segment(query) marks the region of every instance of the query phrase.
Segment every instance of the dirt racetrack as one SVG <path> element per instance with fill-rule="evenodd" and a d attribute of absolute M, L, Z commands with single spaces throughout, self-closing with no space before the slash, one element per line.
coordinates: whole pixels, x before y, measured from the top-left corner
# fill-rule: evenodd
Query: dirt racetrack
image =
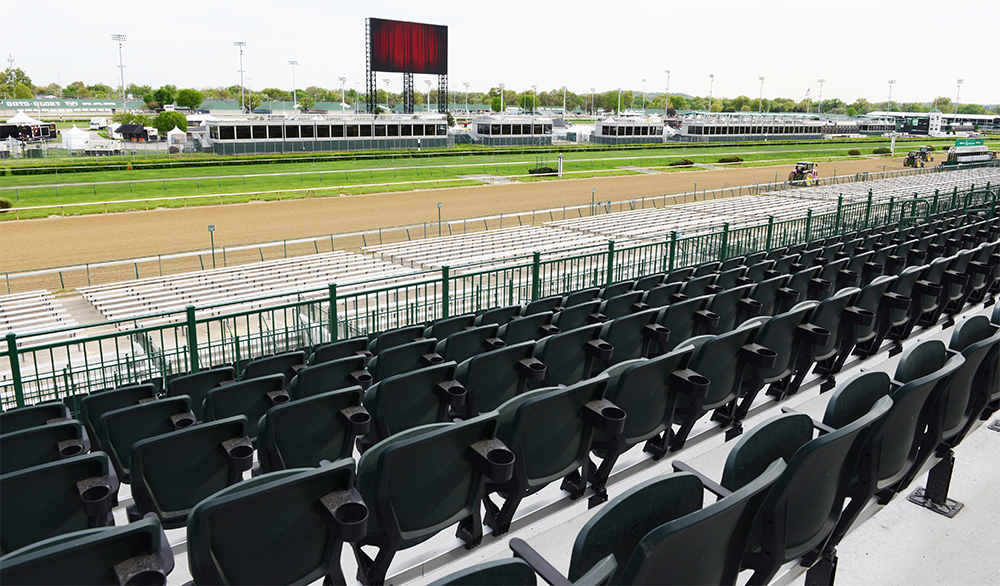
<path fill-rule="evenodd" d="M 771 167 L 741 168 L 556 181 L 448 189 L 226 205 L 0 222 L 0 273 L 79 264 L 207 248 L 209 244 L 208 224 L 215 224 L 215 247 L 372 229 L 408 224 L 437 221 L 437 202 L 443 202 L 442 218 L 451 219 L 589 203 L 594 188 L 599 200 L 627 201 L 635 197 L 679 193 L 692 190 L 697 179 L 699 191 L 774 181 L 776 171 L 780 180 L 787 176 L 790 164 Z M 899 159 L 830 162 L 821 165 L 821 176 L 832 176 L 835 166 L 841 176 L 867 171 L 900 170 Z"/>

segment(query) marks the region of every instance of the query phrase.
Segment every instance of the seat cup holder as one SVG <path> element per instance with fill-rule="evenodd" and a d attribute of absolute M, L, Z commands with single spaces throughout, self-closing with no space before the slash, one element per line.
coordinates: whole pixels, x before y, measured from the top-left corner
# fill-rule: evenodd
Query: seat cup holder
<path fill-rule="evenodd" d="M 750 344 L 743 347 L 746 352 L 742 357 L 745 361 L 754 366 L 766 369 L 773 367 L 776 361 L 777 353 L 769 348 L 756 344 Z"/>
<path fill-rule="evenodd" d="M 364 538 L 367 532 L 367 524 L 369 513 L 368 508 L 364 503 L 353 501 L 349 501 L 342 504 L 336 508 L 333 514 L 335 529 L 338 539 L 345 542 L 357 542 Z"/>
<path fill-rule="evenodd" d="M 451 385 L 446 390 L 447 392 L 449 405 L 456 408 L 459 407 L 464 406 L 466 402 L 467 392 L 464 387 L 457 385 Z"/>
<path fill-rule="evenodd" d="M 365 370 L 352 373 L 352 375 L 356 382 L 361 386 L 366 389 L 371 386 L 374 381 L 373 377 L 369 371 Z"/>
<path fill-rule="evenodd" d="M 165 586 L 167 583 L 167 579 L 163 572 L 154 570 L 145 570 L 135 574 L 128 580 L 124 582 L 124 586 Z"/>
<path fill-rule="evenodd" d="M 175 430 L 183 429 L 191 426 L 196 423 L 196 419 L 192 412 L 177 414 L 170 417 L 171 423 Z"/>
<path fill-rule="evenodd" d="M 84 453 L 84 446 L 81 440 L 67 440 L 58 444 L 58 447 L 60 458 L 64 459 L 74 457 Z"/>
<path fill-rule="evenodd" d="M 167 577 L 161 566 L 158 553 L 138 556 L 122 561 L 114 566 L 114 573 L 120 585 L 127 586 L 165 586 L 167 582 Z"/>
<path fill-rule="evenodd" d="M 372 420 L 371 416 L 367 411 L 363 411 L 359 409 L 348 416 L 348 424 L 349 430 L 353 435 L 358 436 L 366 435 L 370 431 L 371 421 Z"/>
<path fill-rule="evenodd" d="M 80 496 L 83 502 L 83 507 L 84 511 L 88 516 L 95 517 L 107 514 L 111 509 L 111 488 L 105 484 L 94 484 L 85 489 L 80 492 Z"/>
<path fill-rule="evenodd" d="M 531 381 L 539 382 L 544 380 L 547 370 L 546 364 L 534 358 L 525 358 L 517 362 L 516 369 L 520 375 Z"/>
<path fill-rule="evenodd" d="M 282 390 L 273 391 L 266 394 L 266 399 L 268 403 L 272 406 L 280 405 L 286 403 L 290 401 L 290 396 L 286 391 Z"/>
<path fill-rule="evenodd" d="M 612 435 L 620 435 L 624 430 L 626 414 L 621 408 L 610 406 L 601 409 L 601 414 L 606 422 L 606 426 L 605 433 Z"/>
<path fill-rule="evenodd" d="M 440 354 L 434 353 L 423 355 L 424 362 L 429 366 L 432 365 L 438 365 L 444 363 L 444 358 Z"/>
<path fill-rule="evenodd" d="M 503 448 L 496 448 L 488 451 L 486 455 L 487 465 L 487 476 L 491 481 L 498 482 L 504 482 L 512 478 L 515 456 L 509 449 Z"/>
<path fill-rule="evenodd" d="M 248 470 L 252 467 L 253 447 L 249 439 L 245 437 L 234 438 L 221 443 L 227 460 L 234 471 L 242 472 Z"/>

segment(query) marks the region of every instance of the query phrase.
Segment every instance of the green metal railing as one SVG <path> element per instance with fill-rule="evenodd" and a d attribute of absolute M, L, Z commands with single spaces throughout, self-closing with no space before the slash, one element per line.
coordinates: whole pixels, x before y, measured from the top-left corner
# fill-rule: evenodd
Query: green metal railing
<path fill-rule="evenodd" d="M 315 345 L 498 306 L 524 303 L 536 299 L 756 252 L 760 252 L 862 229 L 916 221 L 942 211 L 996 212 L 997 189 L 972 189 L 962 192 L 885 201 L 839 202 L 834 211 L 781 220 L 770 217 L 764 223 L 731 229 L 728 224 L 705 233 L 686 235 L 673 232 L 639 242 L 615 242 L 567 250 L 542 252 L 485 263 L 420 271 L 386 280 L 345 283 L 199 307 L 27 334 L 8 333 L 0 354 L 9 363 L 0 382 L 0 403 L 5 409 L 181 372 L 193 372 L 222 363 L 237 363 L 256 356 Z"/>

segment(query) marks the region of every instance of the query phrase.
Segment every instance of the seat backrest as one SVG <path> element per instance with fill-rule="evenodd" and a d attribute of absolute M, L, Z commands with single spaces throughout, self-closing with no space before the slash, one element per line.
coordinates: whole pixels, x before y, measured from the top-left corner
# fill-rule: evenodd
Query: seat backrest
<path fill-rule="evenodd" d="M 489 561 L 464 568 L 431 583 L 427 586 L 495 586 L 501 584 L 507 586 L 535 586 L 537 582 L 535 572 L 528 563 L 515 557 Z"/>
<path fill-rule="evenodd" d="M 800 292 L 799 301 L 803 301 L 809 298 L 809 287 L 811 280 L 817 277 L 822 267 L 816 266 L 801 270 L 791 275 L 785 285 L 787 288 Z"/>
<path fill-rule="evenodd" d="M 43 425 L 60 420 L 70 419 L 72 416 L 65 404 L 57 402 L 47 402 L 6 411 L 0 414 L 0 434 L 5 434 Z"/>
<path fill-rule="evenodd" d="M 498 331 L 498 337 L 502 339 L 508 346 L 518 344 L 529 341 L 534 341 L 542 337 L 540 330 L 543 326 L 550 324 L 554 314 L 551 312 L 539 312 L 541 313 L 527 314 L 511 320 L 506 324 L 502 325 Z"/>
<path fill-rule="evenodd" d="M 742 327 L 708 339 L 694 350 L 687 367 L 709 378 L 710 383 L 708 391 L 703 401 L 703 409 L 713 409 L 731 401 L 738 395 L 744 369 L 739 355 L 741 348 L 751 340 L 757 331 L 757 327 Z"/>
<path fill-rule="evenodd" d="M 496 348 L 495 343 L 487 342 L 496 339 L 499 327 L 495 324 L 485 324 L 457 332 L 438 342 L 436 351 L 446 362 L 450 361 L 461 362 L 470 358 L 475 355 Z"/>
<path fill-rule="evenodd" d="M 258 430 L 258 461 L 263 472 L 296 468 L 317 467 L 324 460 L 332 462 L 349 457 L 353 450 L 353 439 L 365 422 L 370 422 L 370 416 L 360 409 L 363 391 L 359 385 L 315 395 L 271 408 L 260 420 Z"/>
<path fill-rule="evenodd" d="M 297 469 L 262 475 L 216 493 L 192 509 L 187 527 L 189 565 L 195 582 L 201 584 L 286 584 L 314 582 L 325 576 L 333 576 L 332 583 L 345 583 L 340 566 L 341 530 L 336 520 L 349 520 L 343 526 L 360 525 L 369 512 L 353 487 L 354 477 L 354 460 L 347 459 L 314 469 Z M 280 555 L 281 563 L 275 563 L 275 555 Z"/>
<path fill-rule="evenodd" d="M 575 580 L 609 553 L 622 560 L 612 580 L 613 584 L 651 584 L 674 585 L 703 584 L 735 584 L 744 548 L 755 516 L 768 490 L 785 468 L 784 463 L 775 460 L 760 476 L 726 497 L 703 507 L 704 491 L 701 480 L 693 474 L 685 472 L 673 473 L 649 480 L 629 489 L 600 509 L 584 526 L 578 534 L 573 547 L 568 576 L 570 580 Z"/>
<path fill-rule="evenodd" d="M 455 379 L 467 389 L 467 407 L 475 414 L 491 411 L 517 394 L 524 376 L 518 369 L 519 362 L 532 358 L 535 345 L 534 340 L 517 344 L 509 345 L 503 348 L 479 354 L 458 365 L 455 374 Z"/>
<path fill-rule="evenodd" d="M 563 299 L 561 305 L 566 308 L 581 304 L 582 303 L 587 303 L 600 298 L 600 288 L 596 287 L 587 288 L 578 290 L 568 293 Z"/>
<path fill-rule="evenodd" d="M 633 445 L 663 431 L 673 423 L 678 393 L 669 389 L 670 376 L 674 371 L 685 367 L 690 356 L 691 350 L 676 350 L 648 360 L 635 360 L 622 362 L 604 372 L 610 376 L 605 397 L 624 411 L 626 415 L 624 433 L 626 445 Z"/>
<path fill-rule="evenodd" d="M 107 584 L 116 579 L 123 584 L 166 584 L 168 574 L 174 569 L 174 560 L 169 543 L 157 518 L 145 518 L 120 527 L 89 529 L 46 540 L 4 556 L 4 563 L 0 565 L 0 582 L 7 584 Z"/>
<path fill-rule="evenodd" d="M 694 271 L 694 267 L 688 267 L 672 270 L 666 275 L 663 281 L 664 284 L 679 282 L 683 282 L 691 276 Z"/>
<path fill-rule="evenodd" d="M 91 443 L 83 425 L 75 419 L 48 425 L 25 429 L 7 434 L 0 435 L 0 451 L 3 455 L 0 459 L 0 475 L 26 468 L 84 454 L 90 451 Z"/>
<path fill-rule="evenodd" d="M 697 325 L 694 319 L 695 314 L 703 309 L 711 296 L 696 297 L 668 305 L 662 312 L 657 322 L 670 331 L 669 338 L 665 346 L 661 345 L 660 352 L 670 351 L 682 342 L 693 336 Z"/>
<path fill-rule="evenodd" d="M 632 310 L 633 305 L 641 300 L 643 293 L 642 291 L 627 292 L 607 299 L 600 305 L 600 313 L 604 314 L 608 319 L 615 319 L 629 314 Z"/>
<path fill-rule="evenodd" d="M 438 340 L 431 338 L 399 345 L 379 352 L 369 363 L 369 371 L 376 382 L 392 376 L 427 366 L 423 357 L 434 353 Z"/>
<path fill-rule="evenodd" d="M 760 261 L 748 266 L 746 271 L 743 276 L 748 279 L 755 282 L 759 282 L 764 279 L 765 273 L 773 267 L 774 261 L 766 260 L 768 261 Z"/>
<path fill-rule="evenodd" d="M 546 385 L 572 384 L 586 378 L 590 373 L 586 372 L 589 364 L 587 347 L 589 342 L 598 338 L 602 328 L 602 324 L 593 324 L 547 337 L 536 343 L 533 356 L 547 366 Z"/>
<path fill-rule="evenodd" d="M 825 345 L 811 345 L 814 357 L 818 360 L 824 360 L 836 355 L 839 351 L 842 338 L 842 316 L 845 308 L 849 306 L 860 290 L 853 287 L 848 287 L 837 292 L 831 297 L 820 302 L 807 319 L 808 323 L 829 330 L 831 335 Z"/>
<path fill-rule="evenodd" d="M 633 290 L 642 291 L 647 291 L 660 285 L 667 274 L 663 273 L 655 273 L 653 274 L 647 275 L 636 280 L 633 286 Z"/>
<path fill-rule="evenodd" d="M 712 329 L 712 333 L 722 333 L 734 329 L 738 324 L 740 315 L 745 315 L 745 311 L 739 303 L 741 299 L 748 297 L 753 286 L 748 284 L 742 286 L 729 288 L 714 295 L 707 305 L 705 309 L 719 315 L 719 321 Z"/>
<path fill-rule="evenodd" d="M 132 445 L 138 441 L 158 435 L 175 431 L 195 424 L 196 420 L 191 410 L 190 398 L 186 396 L 178 396 L 165 398 L 104 413 L 100 419 L 101 442 L 105 452 L 109 455 L 117 473 L 122 482 L 129 483 L 129 458 Z"/>
<path fill-rule="evenodd" d="M 618 281 L 602 288 L 600 296 L 603 300 L 608 300 L 633 290 L 635 284 L 634 280 Z"/>
<path fill-rule="evenodd" d="M 955 329 L 949 343 L 949 349 L 962 354 L 964 362 L 951 378 L 944 395 L 939 399 L 944 402 L 941 417 L 941 431 L 942 439 L 949 439 L 962 430 L 971 417 L 979 416 L 971 411 L 974 404 L 971 400 L 976 389 L 990 384 L 988 364 L 985 368 L 988 355 L 995 354 L 1000 346 L 1000 327 L 993 325 L 985 315 L 975 315 L 961 322 Z"/>
<path fill-rule="evenodd" d="M 582 302 L 566 308 L 554 315 L 551 323 L 564 332 L 570 330 L 592 323 L 590 316 L 599 312 L 601 302 L 596 300 L 594 301 Z"/>
<path fill-rule="evenodd" d="M 673 283 L 658 285 L 647 290 L 642 298 L 643 302 L 652 307 L 662 307 L 668 305 L 672 301 L 671 297 L 681 289 L 682 283 L 677 282 Z"/>
<path fill-rule="evenodd" d="M 442 340 L 469 327 L 473 327 L 476 317 L 474 314 L 466 314 L 447 318 L 439 319 L 432 323 L 424 332 L 424 337 L 429 338 L 435 338 Z"/>
<path fill-rule="evenodd" d="M 520 305 L 510 305 L 486 310 L 475 319 L 475 325 L 495 324 L 502 326 L 519 315 L 522 309 Z"/>
<path fill-rule="evenodd" d="M 288 386 L 288 391 L 291 399 L 296 400 L 358 385 L 367 385 L 371 383 L 371 375 L 365 369 L 366 358 L 360 354 L 322 362 L 305 367 L 299 371 Z"/>
<path fill-rule="evenodd" d="M 383 332 L 370 342 L 368 350 L 374 354 L 378 354 L 386 350 L 396 346 L 412 342 L 418 338 L 423 337 L 425 326 L 417 325 L 393 329 Z"/>
<path fill-rule="evenodd" d="M 721 265 L 721 263 L 717 261 L 712 261 L 695 267 L 692 278 L 696 278 L 716 273 Z"/>
<path fill-rule="evenodd" d="M 251 360 L 247 365 L 242 379 L 251 379 L 278 374 L 282 374 L 286 383 L 290 382 L 299 368 L 305 364 L 306 356 L 305 351 L 292 351 Z"/>
<path fill-rule="evenodd" d="M 540 313 L 550 312 L 554 311 L 557 307 L 561 307 L 563 299 L 563 295 L 554 295 L 546 297 L 538 298 L 528 303 L 521 315 L 528 316 Z"/>
<path fill-rule="evenodd" d="M 682 292 L 689 297 L 697 297 L 705 294 L 709 286 L 716 280 L 716 273 L 709 273 L 700 276 L 694 277 L 684 283 L 682 288 Z"/>
<path fill-rule="evenodd" d="M 289 397 L 284 391 L 284 375 L 272 374 L 242 381 L 214 389 L 206 397 L 203 410 L 206 421 L 214 421 L 240 415 L 247 417 L 247 434 L 255 443 L 259 419 L 272 407 L 288 401 Z"/>
<path fill-rule="evenodd" d="M 242 475 L 234 473 L 242 466 L 247 471 L 252 463 L 252 448 L 247 437 L 247 420 L 244 415 L 207 422 L 173 433 L 156 436 L 142 440 L 133 445 L 130 458 L 131 465 L 132 497 L 139 513 L 155 513 L 166 528 L 184 527 L 190 509 L 200 501 L 239 480 Z"/>
<path fill-rule="evenodd" d="M 776 308 L 776 299 L 778 291 L 784 286 L 788 279 L 788 275 L 781 275 L 772 278 L 760 281 L 754 286 L 750 294 L 750 298 L 761 303 L 761 307 L 759 315 L 774 315 Z"/>
<path fill-rule="evenodd" d="M 317 346 L 313 351 L 307 362 L 312 365 L 344 358 L 352 357 L 361 353 L 367 352 L 369 341 L 364 336 L 350 339 L 334 342 Z"/>
<path fill-rule="evenodd" d="M 128 386 L 91 394 L 81 400 L 81 414 L 80 419 L 86 427 L 95 449 L 101 449 L 99 437 L 99 426 L 100 416 L 105 412 L 137 404 L 141 401 L 155 398 L 155 390 L 152 384 Z"/>
<path fill-rule="evenodd" d="M 798 304 L 788 311 L 764 320 L 754 338 L 754 343 L 761 345 L 772 350 L 776 353 L 774 366 L 763 371 L 763 381 L 769 383 L 784 379 L 794 371 L 800 347 L 803 342 L 797 332 L 799 327 L 819 303 L 813 301 Z"/>
<path fill-rule="evenodd" d="M 210 390 L 225 382 L 236 381 L 236 370 L 230 366 L 216 369 L 204 370 L 197 373 L 179 376 L 169 380 L 167 384 L 167 396 L 188 395 L 191 400 L 191 407 L 198 421 L 204 421 L 202 406 L 205 398 Z"/>
<path fill-rule="evenodd" d="M 0 492 L 0 507 L 4 511 L 0 518 L 0 552 L 5 554 L 34 543 L 67 533 L 107 525 L 113 503 L 117 501 L 119 484 L 106 453 L 96 452 L 77 457 L 23 469 L 0 477 L 3 488 Z"/>
<path fill-rule="evenodd" d="M 653 333 L 648 330 L 647 326 L 659 327 L 654 324 L 661 310 L 654 308 L 619 317 L 603 324 L 600 337 L 614 347 L 610 363 L 614 364 L 624 361 L 644 357 L 646 351 L 652 342 Z"/>
<path fill-rule="evenodd" d="M 447 362 L 442 364 L 415 370 L 386 378 L 371 387 L 364 393 L 363 404 L 373 418 L 372 426 L 367 438 L 370 443 L 375 443 L 392 435 L 419 426 L 447 421 L 447 416 L 449 404 L 446 389 L 454 379 L 456 363 Z"/>
<path fill-rule="evenodd" d="M 740 266 L 735 266 L 721 272 L 717 275 L 714 285 L 723 289 L 727 289 L 735 286 L 740 277 L 746 272 L 746 267 Z"/>

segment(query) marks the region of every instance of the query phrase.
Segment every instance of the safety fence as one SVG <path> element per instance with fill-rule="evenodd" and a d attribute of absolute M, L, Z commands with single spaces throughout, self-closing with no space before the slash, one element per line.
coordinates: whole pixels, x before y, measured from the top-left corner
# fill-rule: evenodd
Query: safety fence
<path fill-rule="evenodd" d="M 316 345 L 356 336 L 370 336 L 388 329 L 531 300 L 747 254 L 766 251 L 864 229 L 922 221 L 939 212 L 981 212 L 993 217 L 996 211 L 996 191 L 981 189 L 900 200 L 838 203 L 836 210 L 779 221 L 769 215 L 767 222 L 733 228 L 725 224 L 718 230 L 685 236 L 672 232 L 655 241 L 608 242 L 599 248 L 547 251 L 485 264 L 416 271 L 386 284 L 384 280 L 346 283 L 319 288 L 167 312 L 27 334 L 8 333 L 0 353 L 0 402 L 5 409 L 155 378 L 227 364 L 239 364 L 257 356 Z"/>

